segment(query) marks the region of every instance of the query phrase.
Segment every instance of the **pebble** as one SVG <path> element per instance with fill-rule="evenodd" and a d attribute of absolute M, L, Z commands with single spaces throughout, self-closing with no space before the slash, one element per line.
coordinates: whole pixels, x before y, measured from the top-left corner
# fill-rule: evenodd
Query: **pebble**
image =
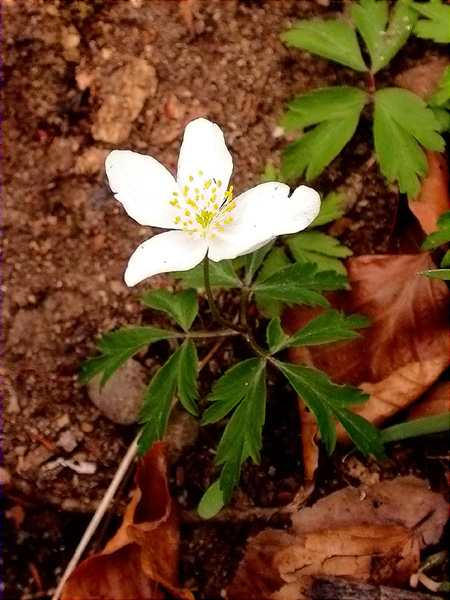
<path fill-rule="evenodd" d="M 135 422 L 142 404 L 145 389 L 148 382 L 147 372 L 137 361 L 130 359 L 121 367 L 116 372 L 107 382 L 102 389 L 99 384 L 102 377 L 96 376 L 88 385 L 88 395 L 95 406 L 108 418 L 116 424 L 127 425 Z"/>
<path fill-rule="evenodd" d="M 66 430 L 62 432 L 57 441 L 57 445 L 63 448 L 67 452 L 71 452 L 75 449 L 78 444 L 78 442 L 75 436 L 71 430 Z"/>
<path fill-rule="evenodd" d="M 31 471 L 35 470 L 52 457 L 54 453 L 50 450 L 43 446 L 39 446 L 29 452 L 19 463 L 19 470 L 24 472 Z"/>

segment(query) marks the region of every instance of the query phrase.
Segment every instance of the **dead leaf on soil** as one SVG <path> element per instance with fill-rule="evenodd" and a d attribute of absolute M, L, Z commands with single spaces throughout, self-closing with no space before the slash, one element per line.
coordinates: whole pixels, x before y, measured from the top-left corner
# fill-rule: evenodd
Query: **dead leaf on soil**
<path fill-rule="evenodd" d="M 409 200 L 408 204 L 411 211 L 417 219 L 425 233 L 429 234 L 437 230 L 437 222 L 439 217 L 444 213 L 450 210 L 449 181 L 449 174 L 447 158 L 445 155 L 437 152 L 427 151 L 428 169 L 428 173 L 424 179 L 422 185 L 419 195 L 414 199 Z"/>
<path fill-rule="evenodd" d="M 450 380 L 438 383 L 430 389 L 428 393 L 415 405 L 411 409 L 408 413 L 408 420 L 420 418 L 450 412 Z"/>
<path fill-rule="evenodd" d="M 183 600 L 193 600 L 193 595 L 187 590 L 178 588 L 179 534 L 177 516 L 168 490 L 167 469 L 165 447 L 163 443 L 156 443 L 139 464 L 136 476 L 137 487 L 126 510 L 120 528 L 101 553 L 90 557 L 83 561 L 72 574 L 67 582 L 62 595 L 62 600 L 85 600 L 94 599 L 121 600 L 128 598 L 135 600 L 161 600 L 166 597 L 165 589 L 175 598 Z"/>
<path fill-rule="evenodd" d="M 315 482 L 315 474 L 318 467 L 319 457 L 319 447 L 316 441 L 317 433 L 317 426 L 315 418 L 311 412 L 306 407 L 302 400 L 298 398 L 301 427 L 301 434 L 302 453 L 304 476 L 306 482 Z"/>
<path fill-rule="evenodd" d="M 423 253 L 415 255 L 380 255 L 356 257 L 348 260 L 347 265 L 351 291 L 333 295 L 332 304 L 348 313 L 363 313 L 373 321 L 371 327 L 362 331 L 362 337 L 352 341 L 308 348 L 291 349 L 289 355 L 291 362 L 307 362 L 326 372 L 336 382 L 357 385 L 370 394 L 369 401 L 354 408 L 357 412 L 377 425 L 412 403 L 433 384 L 449 363 L 448 310 L 449 292 L 444 282 L 429 279 L 419 274 L 433 265 L 429 254 Z M 295 331 L 317 314 L 317 310 L 294 308 L 285 313 L 285 326 L 290 332 Z M 341 429 L 338 434 L 341 440 L 346 436 Z"/>
<path fill-rule="evenodd" d="M 291 532 L 267 529 L 249 540 L 245 555 L 227 592 L 228 600 L 300 600 L 305 597 L 302 592 L 310 575 L 331 575 L 345 577 L 362 582 L 393 584 L 406 583 L 420 563 L 420 549 L 439 540 L 447 518 L 447 504 L 441 496 L 428 490 L 425 482 L 413 477 L 403 477 L 392 481 L 385 481 L 368 488 L 345 488 L 326 497 L 310 508 L 303 509 L 293 516 Z"/>

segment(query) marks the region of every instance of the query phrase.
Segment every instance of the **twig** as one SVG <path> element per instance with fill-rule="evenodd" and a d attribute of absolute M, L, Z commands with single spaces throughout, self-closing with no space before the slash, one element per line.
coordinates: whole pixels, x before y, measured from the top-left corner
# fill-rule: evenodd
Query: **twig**
<path fill-rule="evenodd" d="M 215 343 L 211 349 L 200 362 L 198 368 L 199 372 L 204 368 L 215 354 L 218 351 L 225 341 L 225 338 L 221 338 L 223 339 L 220 339 Z"/>
<path fill-rule="evenodd" d="M 51 600 L 59 600 L 65 584 L 75 568 L 95 532 L 130 465 L 133 461 L 137 453 L 137 442 L 141 432 L 139 432 L 129 447 L 116 472 L 102 500 L 96 510 L 68 565 L 67 566 L 53 595 Z"/>

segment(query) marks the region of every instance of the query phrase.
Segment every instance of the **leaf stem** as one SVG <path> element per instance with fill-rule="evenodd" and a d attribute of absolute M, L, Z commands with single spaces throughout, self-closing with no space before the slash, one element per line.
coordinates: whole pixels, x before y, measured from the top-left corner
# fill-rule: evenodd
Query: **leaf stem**
<path fill-rule="evenodd" d="M 416 419 L 411 421 L 398 424 L 384 429 L 381 432 L 383 442 L 392 442 L 419 436 L 442 432 L 450 430 L 450 412 L 440 414 Z"/>
<path fill-rule="evenodd" d="M 225 330 L 205 331 L 191 331 L 185 334 L 180 334 L 175 337 L 180 337 L 190 339 L 198 339 L 213 338 L 233 336 L 239 335 L 241 333 L 233 329 L 223 329 Z"/>

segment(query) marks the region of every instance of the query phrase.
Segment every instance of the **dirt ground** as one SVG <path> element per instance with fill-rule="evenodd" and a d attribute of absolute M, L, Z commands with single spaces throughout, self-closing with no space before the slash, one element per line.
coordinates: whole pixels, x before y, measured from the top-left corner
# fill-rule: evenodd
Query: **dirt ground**
<path fill-rule="evenodd" d="M 324 0 L 140 0 L 31 0 L 5 0 L 3 19 L 5 125 L 3 129 L 3 205 L 4 247 L 3 300 L 5 360 L 2 376 L 4 383 L 4 481 L 10 481 L 6 509 L 15 508 L 17 520 L 9 519 L 5 537 L 10 553 L 6 575 L 5 599 L 45 597 L 76 544 L 91 511 L 95 508 L 135 432 L 133 427 L 117 426 L 103 416 L 76 381 L 80 362 L 93 352 L 96 337 L 104 331 L 142 319 L 138 298 L 144 286 L 127 290 L 121 277 L 129 254 L 150 233 L 126 217 L 105 184 L 103 161 L 110 148 L 128 148 L 153 155 L 174 170 L 184 124 L 196 116 L 207 116 L 223 127 L 235 161 L 234 184 L 237 192 L 259 181 L 268 159 L 276 161 L 284 141 L 276 125 L 284 102 L 294 94 L 326 84 L 359 82 L 355 73 L 299 51 L 287 51 L 277 37 L 295 19 L 342 9 L 342 3 Z M 347 193 L 351 220 L 342 237 L 358 253 L 384 252 L 394 247 L 398 197 L 395 189 L 388 189 L 374 166 L 363 123 L 355 139 L 319 180 L 320 190 L 341 189 Z M 438 52 L 426 44 L 410 43 L 408 52 L 394 62 L 386 79 Z M 57 461 L 61 458 L 91 465 L 92 473 L 80 474 Z M 200 541 L 206 548 L 225 533 L 214 531 Z M 221 596 L 219 583 L 206 597 Z M 165 285 L 161 276 L 154 285 Z M 193 575 L 187 566 L 186 580 Z M 227 542 L 232 550 L 235 538 Z"/>

